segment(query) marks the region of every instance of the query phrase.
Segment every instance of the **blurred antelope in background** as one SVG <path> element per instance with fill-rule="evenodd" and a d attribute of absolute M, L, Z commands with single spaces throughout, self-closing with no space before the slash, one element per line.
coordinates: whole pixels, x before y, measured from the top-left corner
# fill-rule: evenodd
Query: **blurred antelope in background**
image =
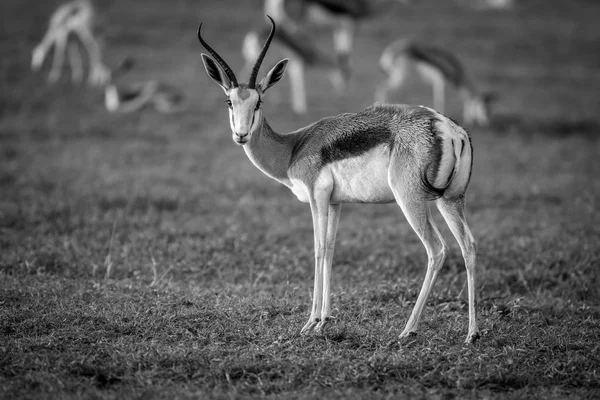
<path fill-rule="evenodd" d="M 305 67 L 321 68 L 330 72 L 331 81 L 337 93 L 342 93 L 348 84 L 351 73 L 349 62 L 358 22 L 391 9 L 395 3 L 409 3 L 411 0 L 265 0 L 264 6 L 265 14 L 271 15 L 279 26 L 274 39 L 281 47 L 285 57 L 289 58 L 287 73 L 290 80 L 292 109 L 297 115 L 307 112 L 306 87 L 304 73 Z M 268 37 L 269 29 L 258 32 L 249 32 L 243 42 L 242 53 L 246 63 L 244 70 L 249 69 L 260 52 L 260 44 Z M 333 30 L 333 55 L 316 45 L 308 33 L 310 26 L 325 26 Z"/>
<path fill-rule="evenodd" d="M 133 68 L 134 64 L 133 59 L 127 58 L 115 70 L 111 72 L 108 80 L 104 88 L 105 96 L 105 107 L 110 112 L 120 112 L 125 113 L 138 111 L 146 106 L 153 106 L 158 112 L 166 114 L 180 111 L 185 108 L 185 97 L 182 91 L 177 87 L 155 80 L 117 85 L 116 80 Z"/>
<path fill-rule="evenodd" d="M 89 63 L 88 83 L 92 85 L 102 85 L 108 80 L 110 73 L 109 69 L 102 63 L 100 47 L 93 33 L 95 13 L 91 0 L 76 0 L 64 4 L 58 7 L 51 17 L 47 31 L 41 42 L 34 49 L 32 55 L 32 69 L 37 70 L 41 68 L 50 50 L 54 47 L 54 53 L 52 65 L 48 78 L 50 82 L 56 82 L 60 77 L 64 63 L 65 53 L 67 53 L 72 75 L 72 82 L 82 82 L 84 74 L 84 64 L 82 52 L 80 45 L 85 49 Z"/>
<path fill-rule="evenodd" d="M 443 114 L 445 107 L 445 83 L 450 83 L 458 90 L 463 102 L 463 120 L 465 124 L 476 124 L 484 126 L 489 125 L 489 106 L 492 99 L 491 95 L 481 93 L 475 83 L 467 72 L 462 62 L 451 52 L 441 47 L 424 45 L 409 40 L 401 39 L 392 43 L 384 49 L 380 58 L 380 66 L 386 75 L 386 79 L 377 86 L 375 100 L 383 103 L 387 102 L 390 93 L 400 88 L 410 76 L 416 73 L 423 80 L 432 85 L 434 108 Z"/>
<path fill-rule="evenodd" d="M 514 8 L 515 0 L 459 0 L 460 4 L 465 7 L 483 11 L 488 10 L 508 10 Z"/>
<path fill-rule="evenodd" d="M 314 227 L 315 270 L 313 300 L 310 316 L 301 333 L 322 332 L 331 317 L 331 270 L 340 210 L 343 203 L 397 203 L 425 247 L 428 258 L 427 272 L 414 308 L 400 337 L 405 337 L 415 332 L 428 297 L 449 250 L 432 219 L 430 208 L 432 202 L 437 206 L 461 248 L 467 270 L 469 325 L 466 342 L 474 342 L 479 336 L 476 313 L 476 244 L 465 218 L 465 193 L 471 176 L 472 150 L 470 139 L 465 130 L 438 112 L 426 107 L 406 105 L 376 105 L 357 113 L 347 113 L 325 118 L 290 133 L 279 133 L 272 129 L 262 111 L 265 92 L 283 77 L 289 60 L 281 60 L 257 83 L 257 74 L 275 33 L 275 22 L 271 19 L 271 30 L 251 72 L 248 83 L 239 83 L 234 73 L 221 56 L 203 40 L 199 26 L 198 39 L 210 55 L 201 55 L 207 75 L 223 89 L 229 109 L 229 121 L 234 142 L 241 145 L 252 163 L 266 175 L 290 188 L 301 202 L 309 203 Z"/>

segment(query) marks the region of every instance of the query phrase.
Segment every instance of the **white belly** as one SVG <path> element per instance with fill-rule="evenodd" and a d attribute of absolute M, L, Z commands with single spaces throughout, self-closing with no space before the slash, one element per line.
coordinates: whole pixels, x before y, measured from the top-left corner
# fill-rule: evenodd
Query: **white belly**
<path fill-rule="evenodd" d="M 350 158 L 338 161 L 327 165 L 322 173 L 330 173 L 333 178 L 333 190 L 331 198 L 331 203 L 351 203 L 355 202 L 364 203 L 384 203 L 394 201 L 394 197 L 391 189 L 388 184 L 389 150 L 386 146 L 380 146 L 358 157 Z"/>
<path fill-rule="evenodd" d="M 332 186 L 330 203 L 384 203 L 396 201 L 388 183 L 389 151 L 388 146 L 379 146 L 360 156 L 341 160 L 325 165 L 313 185 L 322 188 Z M 301 179 L 291 178 L 288 186 L 301 202 L 309 202 L 309 196 L 311 189 Z"/>
<path fill-rule="evenodd" d="M 444 81 L 444 77 L 441 71 L 434 67 L 427 64 L 418 61 L 415 65 L 418 72 L 422 79 L 432 85 L 443 85 Z"/>

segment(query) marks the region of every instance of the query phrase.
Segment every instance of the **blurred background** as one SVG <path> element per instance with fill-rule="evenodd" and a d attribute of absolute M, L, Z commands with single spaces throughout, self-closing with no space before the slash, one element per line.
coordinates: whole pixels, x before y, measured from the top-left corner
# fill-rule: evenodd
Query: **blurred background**
<path fill-rule="evenodd" d="M 273 283 L 290 280 L 308 285 L 312 279 L 312 230 L 309 210 L 282 186 L 262 175 L 231 140 L 223 92 L 205 74 L 199 54 L 204 51 L 195 35 L 201 21 L 204 36 L 244 82 L 242 46 L 246 33 L 268 28 L 262 1 L 127 0 L 95 2 L 93 31 L 101 50 L 101 60 L 107 70 L 116 70 L 127 59 L 134 60 L 132 69 L 112 78 L 124 102 L 139 95 L 134 84 L 152 81 L 170 88 L 181 109 L 162 113 L 151 100 L 130 112 L 106 110 L 106 84 L 72 83 L 67 59 L 61 78 L 50 84 L 51 52 L 38 70 L 32 71 L 32 51 L 44 36 L 59 1 L 4 0 L 0 6 L 3 17 L 0 68 L 0 266 L 4 271 L 27 269 L 65 276 L 88 277 L 109 275 L 117 279 L 152 280 L 152 268 L 167 272 L 174 285 L 216 285 L 263 280 Z M 481 88 L 496 95 L 488 127 L 468 127 L 475 147 L 475 166 L 469 196 L 469 216 L 482 250 L 481 262 L 492 288 L 501 292 L 506 275 L 518 277 L 523 266 L 555 258 L 558 245 L 564 258 L 577 257 L 583 251 L 598 261 L 598 154 L 600 61 L 597 20 L 600 4 L 590 0 L 515 0 L 496 8 L 495 2 L 416 0 L 408 3 L 393 1 L 367 16 L 355 18 L 354 42 L 349 57 L 350 76 L 342 94 L 334 90 L 328 69 L 306 66 L 305 81 L 308 107 L 304 115 L 292 112 L 289 79 L 283 79 L 265 98 L 264 113 L 276 131 L 291 131 L 327 115 L 359 111 L 373 103 L 376 86 L 386 78 L 378 64 L 383 49 L 393 41 L 404 37 L 440 47 L 457 56 Z M 424 272 L 424 251 L 396 206 L 348 205 L 342 214 L 336 259 L 342 283 L 417 278 Z M 418 79 L 409 79 L 401 89 L 391 93 L 389 101 L 432 105 L 431 86 Z M 311 46 L 333 56 L 332 27 L 307 24 L 305 30 Z M 457 90 L 447 85 L 445 114 L 462 121 L 462 101 Z M 268 54 L 259 77 L 287 53 L 277 41 Z M 454 273 L 462 273 L 461 255 L 455 251 L 448 261 Z M 547 274 L 543 267 L 532 274 Z"/>

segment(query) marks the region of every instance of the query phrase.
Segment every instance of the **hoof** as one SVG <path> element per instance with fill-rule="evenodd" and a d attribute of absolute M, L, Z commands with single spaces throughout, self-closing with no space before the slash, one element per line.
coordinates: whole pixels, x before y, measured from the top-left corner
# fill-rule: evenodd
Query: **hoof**
<path fill-rule="evenodd" d="M 417 335 L 418 334 L 414 331 L 410 331 L 408 332 L 403 332 L 399 335 L 399 339 L 412 338 L 416 337 Z"/>
<path fill-rule="evenodd" d="M 315 327 L 319 324 L 320 320 L 319 318 L 311 318 L 304 326 L 301 331 L 300 333 L 303 335 L 307 335 L 311 333 Z"/>
<path fill-rule="evenodd" d="M 479 332 L 474 332 L 476 333 L 470 334 L 468 335 L 465 341 L 465 343 L 470 344 L 472 344 L 476 342 L 481 336 Z"/>
<path fill-rule="evenodd" d="M 324 334 L 326 325 L 328 325 L 330 318 L 327 317 L 323 319 L 315 326 L 314 331 L 319 334 Z"/>

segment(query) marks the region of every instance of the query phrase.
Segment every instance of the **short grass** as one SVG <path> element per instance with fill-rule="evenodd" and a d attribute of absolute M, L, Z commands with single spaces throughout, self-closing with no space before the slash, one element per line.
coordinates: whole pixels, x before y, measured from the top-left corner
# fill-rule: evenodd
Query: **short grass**
<path fill-rule="evenodd" d="M 432 294 L 417 336 L 401 342 L 396 340 L 415 302 L 425 270 L 425 251 L 395 205 L 348 205 L 343 208 L 334 264 L 334 319 L 325 336 L 299 336 L 299 331 L 308 316 L 312 283 L 312 230 L 308 206 L 298 203 L 289 191 L 259 173 L 230 138 L 222 92 L 204 75 L 195 34 L 198 22 L 205 21 L 205 35 L 238 72 L 242 64 L 238 49 L 245 31 L 264 24 L 260 2 L 133 1 L 98 3 L 103 16 L 107 61 L 115 66 L 128 53 L 138 59 L 138 68 L 128 79 L 158 78 L 187 89 L 189 110 L 165 117 L 146 110 L 136 114 L 114 115 L 104 112 L 100 91 L 63 82 L 47 86 L 43 75 L 28 71 L 30 51 L 43 34 L 47 17 L 58 2 L 4 0 L 1 4 L 0 128 L 0 398 L 22 398 L 371 398 L 594 398 L 600 396 L 600 220 L 597 215 L 600 193 L 598 93 L 600 64 L 596 41 L 599 6 L 594 1 L 522 0 L 515 11 L 475 13 L 446 2 L 423 1 L 362 26 L 353 58 L 354 80 L 345 97 L 335 98 L 325 75 L 310 70 L 310 115 L 300 117 L 290 114 L 286 80 L 271 90 L 264 106 L 273 127 L 289 131 L 324 115 L 359 110 L 371 102 L 374 86 L 381 77 L 374 61 L 387 42 L 406 35 L 448 46 L 463 56 L 480 81 L 500 95 L 493 128 L 470 130 L 476 154 L 468 201 L 469 220 L 479 244 L 481 340 L 472 346 L 463 344 L 467 328 L 465 273 L 460 253 L 447 229 L 441 229 L 452 249 Z M 416 83 L 395 98 L 401 102 L 430 103 L 428 91 Z M 460 106 L 451 102 L 449 115 L 459 118 Z M 275 48 L 265 64 L 271 64 L 278 56 Z"/>

